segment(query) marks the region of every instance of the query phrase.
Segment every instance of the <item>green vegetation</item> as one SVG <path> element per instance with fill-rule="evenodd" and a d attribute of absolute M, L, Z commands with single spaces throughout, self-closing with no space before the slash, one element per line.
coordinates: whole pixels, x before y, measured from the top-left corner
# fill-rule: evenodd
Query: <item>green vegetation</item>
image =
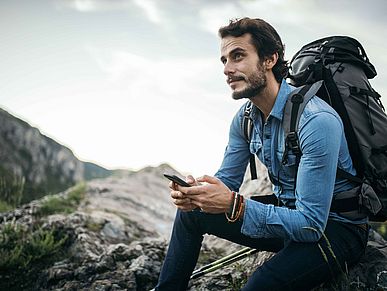
<path fill-rule="evenodd" d="M 380 234 L 386 241 L 387 239 L 387 222 L 371 222 L 370 224 L 372 228 Z"/>
<path fill-rule="evenodd" d="M 78 204 L 84 199 L 86 190 L 86 185 L 85 183 L 82 183 L 78 184 L 74 187 L 71 190 L 68 194 L 67 200 L 76 204 Z"/>
<path fill-rule="evenodd" d="M 94 232 L 98 232 L 102 230 L 104 225 L 104 223 L 100 223 L 93 221 L 89 219 L 89 220 L 86 221 L 86 223 L 85 227 L 89 230 Z"/>
<path fill-rule="evenodd" d="M 15 208 L 13 207 L 7 203 L 3 201 L 0 200 L 0 213 L 2 212 L 6 212 L 11 210 Z"/>
<path fill-rule="evenodd" d="M 45 196 L 61 192 L 75 185 L 74 181 L 69 178 L 63 179 L 65 180 L 60 179 L 62 171 L 60 168 L 51 168 L 47 166 L 44 171 L 45 177 L 41 182 L 37 184 L 36 182 L 27 180 L 24 189 L 24 194 L 21 203 L 24 204 L 29 202 L 33 200 L 39 199 Z"/>
<path fill-rule="evenodd" d="M 247 271 L 245 269 L 244 263 L 239 262 L 234 265 L 234 270 L 239 273 L 240 273 L 240 276 L 236 276 L 234 277 L 230 275 L 228 279 L 229 285 L 230 283 L 230 289 L 233 290 L 241 290 L 243 287 L 247 282 L 249 275 Z"/>
<path fill-rule="evenodd" d="M 67 240 L 67 236 L 60 237 L 59 233 L 56 233 L 55 230 L 44 230 L 40 228 L 34 231 L 15 223 L 3 224 L 0 230 L 0 272 L 9 272 L 15 270 L 24 272 L 29 270 L 33 264 L 48 259 L 52 260 L 54 255 L 58 253 Z"/>
<path fill-rule="evenodd" d="M 74 212 L 77 208 L 79 204 L 84 198 L 85 193 L 86 189 L 86 184 L 80 183 L 72 188 L 70 192 L 67 195 L 67 197 L 50 196 L 44 202 L 35 215 L 40 217 L 49 215 L 57 213 L 64 213 L 68 214 Z"/>
<path fill-rule="evenodd" d="M 25 181 L 24 177 L 13 174 L 6 172 L 2 169 L 0 169 L 0 212 L 11 210 L 13 208 L 17 207 L 20 203 L 22 199 Z"/>
<path fill-rule="evenodd" d="M 104 178 L 108 177 L 112 174 L 112 170 L 108 170 L 96 164 L 89 162 L 83 162 L 84 168 L 84 178 L 86 181 L 98 178 Z"/>

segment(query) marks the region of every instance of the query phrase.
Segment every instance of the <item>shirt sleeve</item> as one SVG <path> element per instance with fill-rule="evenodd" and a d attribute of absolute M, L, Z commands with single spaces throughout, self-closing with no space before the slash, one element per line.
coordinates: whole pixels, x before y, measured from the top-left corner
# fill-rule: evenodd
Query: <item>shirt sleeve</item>
<path fill-rule="evenodd" d="M 231 124 L 229 134 L 229 140 L 227 146 L 225 150 L 224 157 L 220 168 L 215 175 L 218 178 L 233 191 L 239 191 L 239 188 L 242 184 L 248 161 L 250 156 L 249 145 L 242 132 L 242 118 L 245 106 L 243 106 L 234 117 Z"/>
<path fill-rule="evenodd" d="M 302 153 L 298 171 L 295 195 L 296 199 L 296 209 L 290 209 L 283 207 L 278 207 L 271 205 L 265 205 L 256 201 L 248 200 L 246 202 L 243 225 L 241 230 L 243 234 L 253 237 L 279 237 L 301 242 L 313 242 L 319 240 L 325 228 L 327 221 L 334 188 L 338 158 L 341 140 L 343 133 L 343 127 L 340 119 L 332 113 L 324 111 L 312 114 L 306 118 L 306 120 L 299 129 L 299 136 Z"/>

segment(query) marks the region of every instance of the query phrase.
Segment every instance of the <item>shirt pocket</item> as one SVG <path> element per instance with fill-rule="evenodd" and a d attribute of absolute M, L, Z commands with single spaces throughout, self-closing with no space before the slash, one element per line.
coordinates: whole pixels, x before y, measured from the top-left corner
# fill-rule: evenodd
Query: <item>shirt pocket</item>
<path fill-rule="evenodd" d="M 286 178 L 289 182 L 291 180 L 293 181 L 295 177 L 296 171 L 296 156 L 290 151 L 289 151 L 286 165 L 282 163 L 283 157 L 283 151 L 276 151 L 277 163 L 278 166 L 276 170 L 277 173 L 274 173 L 277 177 L 278 173 L 278 169 L 279 171 L 280 179 Z"/>
<path fill-rule="evenodd" d="M 253 132 L 252 138 L 250 142 L 249 149 L 251 154 L 254 154 L 258 156 L 259 156 L 260 152 L 261 154 L 262 145 L 263 147 L 262 142 L 259 137 L 259 132 L 255 132 L 257 131 Z"/>

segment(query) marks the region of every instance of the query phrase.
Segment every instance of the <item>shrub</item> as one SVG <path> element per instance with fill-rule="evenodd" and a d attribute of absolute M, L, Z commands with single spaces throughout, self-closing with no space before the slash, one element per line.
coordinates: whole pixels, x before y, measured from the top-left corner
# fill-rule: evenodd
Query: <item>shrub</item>
<path fill-rule="evenodd" d="M 13 207 L 15 207 L 19 205 L 23 195 L 25 180 L 23 176 L 19 176 L 15 174 L 12 174 L 1 169 L 0 184 L 0 199 L 4 202 Z"/>
<path fill-rule="evenodd" d="M 55 232 L 55 230 L 44 230 L 40 228 L 34 231 L 29 229 L 22 225 L 13 223 L 9 223 L 2 226 L 0 232 L 0 271 L 9 271 L 16 270 L 24 272 L 30 269 L 31 265 L 46 259 L 52 259 L 61 249 L 68 237 Z"/>
<path fill-rule="evenodd" d="M 45 216 L 57 213 L 64 213 L 69 214 L 67 213 L 71 213 L 76 210 L 75 209 L 74 205 L 71 203 L 66 199 L 61 198 L 59 197 L 53 196 L 48 198 L 38 210 L 36 213 L 36 216 Z"/>
<path fill-rule="evenodd" d="M 0 201 L 0 213 L 2 212 L 6 212 L 11 210 L 15 207 L 13 207 L 7 203 L 1 200 Z"/>
<path fill-rule="evenodd" d="M 68 214 L 74 212 L 77 208 L 79 204 L 84 198 L 85 193 L 86 189 L 86 184 L 82 183 L 73 187 L 66 197 L 51 196 L 46 200 L 44 202 L 35 215 L 38 216 L 44 216 L 53 214 L 58 213 L 64 213 Z"/>
<path fill-rule="evenodd" d="M 73 187 L 73 188 L 68 194 L 68 195 L 67 199 L 71 202 L 77 205 L 78 204 L 84 199 L 86 190 L 86 185 L 85 183 L 81 183 L 77 185 Z"/>

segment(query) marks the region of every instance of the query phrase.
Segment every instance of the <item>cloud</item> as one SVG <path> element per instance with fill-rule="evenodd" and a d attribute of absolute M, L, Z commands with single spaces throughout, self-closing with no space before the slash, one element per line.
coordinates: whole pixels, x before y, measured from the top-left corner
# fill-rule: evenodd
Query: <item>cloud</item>
<path fill-rule="evenodd" d="M 150 21 L 154 23 L 159 24 L 162 22 L 162 17 L 160 14 L 160 7 L 157 7 L 157 6 L 155 1 L 147 0 L 134 0 L 134 3 L 144 11 Z"/>
<path fill-rule="evenodd" d="M 226 20 L 237 17 L 243 15 L 238 15 L 239 10 L 236 3 L 227 3 L 223 5 L 221 10 L 219 10 L 219 5 L 205 6 L 200 10 L 199 15 L 200 20 L 199 22 L 202 29 L 211 33 L 217 35 L 219 28 L 227 24 Z"/>
<path fill-rule="evenodd" d="M 111 86 L 119 87 L 128 91 L 132 97 L 140 93 L 144 95 L 151 96 L 156 92 L 160 98 L 170 98 L 185 95 L 206 94 L 213 89 L 214 93 L 217 88 L 213 86 L 208 86 L 208 82 L 218 81 L 224 86 L 221 63 L 216 58 L 210 57 L 196 58 L 186 57 L 162 59 L 157 59 L 143 56 L 125 51 L 115 51 L 99 49 L 87 46 L 86 50 L 95 60 L 102 71 L 106 73 L 106 78 Z"/>
<path fill-rule="evenodd" d="M 131 5 L 132 1 L 124 0 L 57 0 L 55 3 L 56 7 L 60 9 L 67 8 L 75 10 L 81 12 L 91 12 L 111 10 L 115 10 L 128 9 Z"/>
<path fill-rule="evenodd" d="M 93 94 L 88 101 L 93 107 L 89 110 L 88 117 L 96 122 L 104 116 L 103 124 L 109 124 L 104 132 L 104 148 L 112 148 L 108 141 L 120 141 L 119 145 L 114 145 L 117 151 L 117 157 L 114 156 L 116 166 L 125 164 L 137 167 L 144 163 L 144 159 L 157 161 L 162 159 L 176 165 L 182 169 L 188 169 L 199 174 L 203 174 L 203 163 L 211 165 L 204 167 L 214 172 L 222 159 L 222 150 L 226 142 L 229 123 L 236 110 L 240 105 L 231 98 L 222 71 L 222 66 L 218 58 L 197 58 L 185 57 L 162 59 L 149 58 L 142 55 L 122 50 L 110 50 L 93 47 L 87 47 L 87 51 L 95 60 L 100 70 L 105 73 L 106 77 L 101 79 L 94 90 L 99 91 L 98 96 L 104 95 L 103 99 Z M 194 149 L 186 143 L 195 143 Z M 100 137 L 102 131 L 92 135 Z M 203 141 L 196 144 L 193 139 Z M 124 156 L 119 155 L 127 149 Z M 82 153 L 87 153 L 86 149 Z"/>
<path fill-rule="evenodd" d="M 156 24 L 160 24 L 162 21 L 161 13 L 162 7 L 157 7 L 156 1 L 150 0 L 56 0 L 56 7 L 60 9 L 66 8 L 75 10 L 79 12 L 95 12 L 116 10 L 121 11 L 130 10 L 135 7 L 140 8 L 148 20 Z"/>
<path fill-rule="evenodd" d="M 182 169 L 202 169 L 221 160 L 221 153 L 226 141 L 229 122 L 239 105 L 238 101 L 232 100 L 222 73 L 222 66 L 219 60 L 219 44 L 216 35 L 219 27 L 227 24 L 230 18 L 247 16 L 263 18 L 273 24 L 285 41 L 288 59 L 305 43 L 329 34 L 351 34 L 361 41 L 380 75 L 376 80 L 374 88 L 386 98 L 387 90 L 385 83 L 387 60 L 383 42 L 387 37 L 385 10 L 387 3 L 383 0 L 366 1 L 354 0 L 210 0 L 53 0 L 56 10 L 53 14 L 49 1 L 40 1 L 37 9 L 30 9 L 30 5 L 21 5 L 33 21 L 21 26 L 8 25 L 4 35 L 8 37 L 30 35 L 35 40 L 28 45 L 37 45 L 31 58 L 19 57 L 17 48 L 26 53 L 29 49 L 25 40 L 16 42 L 17 46 L 11 46 L 8 55 L 16 65 L 10 66 L 23 72 L 22 78 L 14 78 L 16 69 L 3 71 L 6 79 L 14 82 L 2 87 L 3 96 L 7 95 L 19 105 L 11 108 L 19 113 L 30 112 L 31 120 L 44 126 L 46 131 L 73 146 L 76 151 L 86 158 L 98 157 L 108 165 L 131 165 L 135 166 L 162 159 L 176 164 Z M 62 61 L 64 70 L 57 69 L 56 61 L 47 74 L 43 74 L 53 57 L 58 57 L 58 63 Z M 22 63 L 24 59 L 38 60 L 35 67 Z M 80 48 L 86 46 L 87 54 L 92 57 L 91 63 Z M 114 148 L 115 161 L 109 161 L 111 152 L 108 148 Z M 47 52 L 39 58 L 35 58 L 35 53 Z M 62 54 L 64 48 L 68 49 L 69 55 Z M 31 101 L 31 96 L 38 96 L 34 99 L 40 102 Z M 36 17 L 38 9 L 43 17 Z M 172 123 L 175 130 L 169 129 Z"/>

